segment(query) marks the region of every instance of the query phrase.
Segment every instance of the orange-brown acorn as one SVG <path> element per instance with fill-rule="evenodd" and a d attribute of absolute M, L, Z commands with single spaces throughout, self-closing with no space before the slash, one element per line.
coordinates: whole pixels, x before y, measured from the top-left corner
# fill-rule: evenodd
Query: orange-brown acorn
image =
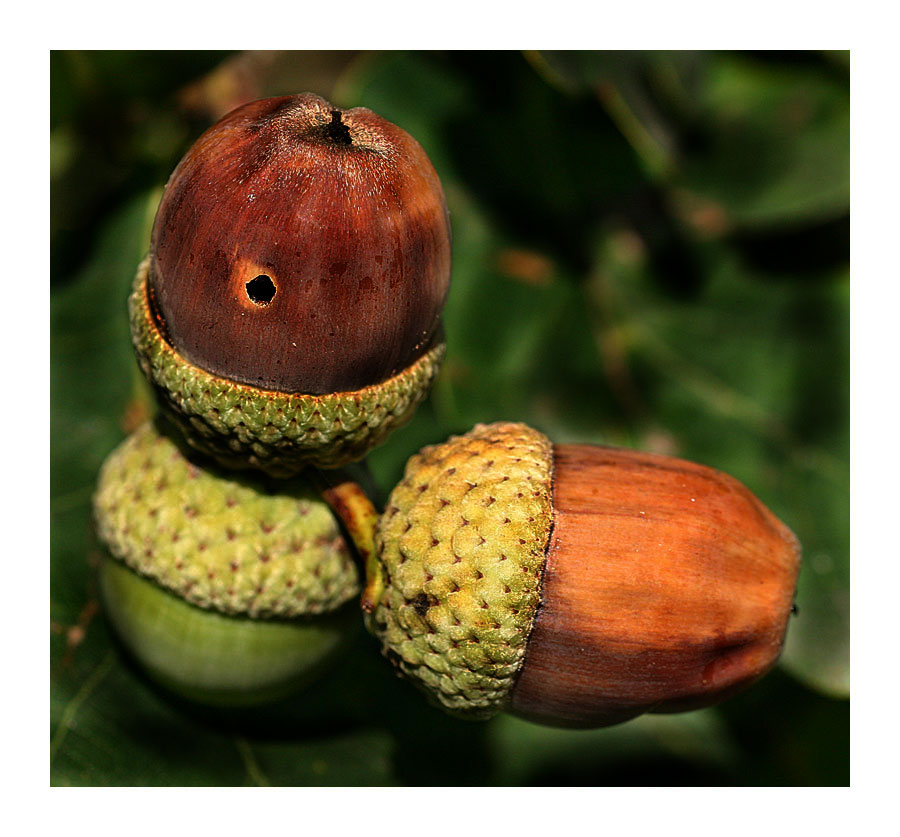
<path fill-rule="evenodd" d="M 800 566 L 799 544 L 791 532 L 743 484 L 711 468 L 669 457 L 591 445 L 557 445 L 524 424 L 483 425 L 412 457 L 377 526 L 374 563 L 364 600 L 369 627 L 399 670 L 424 688 L 436 704 L 465 717 L 486 719 L 502 709 L 544 724 L 596 728 L 618 723 L 646 712 L 679 712 L 715 704 L 757 680 L 775 664 L 783 645 Z"/>
<path fill-rule="evenodd" d="M 140 269 L 131 304 L 133 334 L 141 365 L 192 442 L 230 464 L 249 464 L 282 476 L 310 464 L 330 468 L 358 458 L 407 418 L 427 392 L 443 353 L 439 321 L 450 280 L 450 225 L 441 184 L 425 152 L 409 134 L 366 108 L 339 110 L 317 95 L 307 94 L 253 101 L 229 113 L 201 136 L 175 169 L 164 192 L 153 227 L 150 254 Z"/>

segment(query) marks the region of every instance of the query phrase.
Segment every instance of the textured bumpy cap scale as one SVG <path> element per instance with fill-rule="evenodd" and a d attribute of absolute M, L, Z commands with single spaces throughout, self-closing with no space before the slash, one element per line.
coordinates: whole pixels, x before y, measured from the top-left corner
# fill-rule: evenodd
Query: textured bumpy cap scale
<path fill-rule="evenodd" d="M 368 627 L 380 640 L 387 656 L 442 707 L 469 718 L 484 718 L 504 709 L 542 723 L 569 726 L 606 726 L 649 711 L 682 711 L 717 702 L 762 676 L 776 661 L 783 643 L 799 570 L 799 547 L 791 532 L 740 483 L 714 470 L 677 459 L 599 446 L 553 445 L 543 435 L 520 424 L 494 424 L 423 451 L 409 461 L 404 478 L 391 495 L 377 532 L 378 569 Z"/>
<path fill-rule="evenodd" d="M 332 611 L 355 596 L 359 589 L 358 571 L 330 510 L 305 481 L 280 482 L 273 488 L 262 480 L 223 474 L 191 462 L 169 436 L 159 432 L 154 423 L 146 423 L 109 456 L 101 471 L 93 504 L 99 537 L 117 560 L 191 604 L 227 614 L 261 617 L 295 617 Z"/>
<path fill-rule="evenodd" d="M 159 403 L 193 447 L 228 467 L 257 469 L 278 477 L 293 476 L 306 467 L 335 468 L 363 458 L 368 451 L 410 420 L 417 406 L 427 395 L 444 354 L 444 344 L 434 346 L 400 374 L 378 384 L 355 391 L 314 395 L 268 391 L 213 375 L 185 360 L 166 340 L 149 304 L 146 282 L 148 263 L 145 259 L 138 271 L 129 304 L 132 339 L 141 369 L 154 387 Z"/>
<path fill-rule="evenodd" d="M 544 555 L 552 519 L 551 474 L 551 445 L 543 435 L 522 425 L 483 426 L 444 445 L 427 448 L 408 462 L 404 479 L 393 491 L 378 531 L 377 546 L 387 585 L 370 621 L 392 659 L 408 675 L 421 683 L 445 707 L 473 717 L 488 717 L 504 705 L 523 660 L 530 627 L 539 604 Z"/>

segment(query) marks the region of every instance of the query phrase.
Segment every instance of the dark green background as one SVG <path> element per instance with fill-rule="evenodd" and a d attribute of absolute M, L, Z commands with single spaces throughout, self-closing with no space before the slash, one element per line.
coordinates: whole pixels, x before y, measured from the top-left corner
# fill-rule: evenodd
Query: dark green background
<path fill-rule="evenodd" d="M 827 784 L 849 783 L 849 55 L 842 53 L 250 53 L 51 53 L 51 782 L 60 785 L 116 785 Z M 390 490 L 410 453 L 484 420 L 526 420 L 559 441 L 604 442 L 680 455 L 725 470 L 743 481 L 797 533 L 805 550 L 797 603 L 781 665 L 758 685 L 718 708 L 684 715 L 644 717 L 608 730 L 581 732 L 543 728 L 505 716 L 478 725 L 443 716 L 396 676 L 362 631 L 345 663 L 297 699 L 262 711 L 227 714 L 184 705 L 156 690 L 123 658 L 97 608 L 89 502 L 98 466 L 136 421 L 144 394 L 130 350 L 124 304 L 134 270 L 144 252 L 161 186 L 192 141 L 221 114 L 248 99 L 304 91 L 315 91 L 343 107 L 366 105 L 407 130 L 425 147 L 444 183 L 454 229 L 454 281 L 446 309 L 447 359 L 430 400 L 410 424 L 368 458 L 381 491 Z"/>

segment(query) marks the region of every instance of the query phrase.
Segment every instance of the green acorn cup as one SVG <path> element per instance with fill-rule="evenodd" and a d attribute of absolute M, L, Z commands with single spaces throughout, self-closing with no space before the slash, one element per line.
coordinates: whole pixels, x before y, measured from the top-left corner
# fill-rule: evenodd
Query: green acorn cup
<path fill-rule="evenodd" d="M 440 318 L 449 287 L 451 262 L 449 218 L 440 181 L 424 151 L 410 135 L 363 107 L 340 111 L 318 96 L 306 94 L 251 102 L 231 112 L 201 136 L 175 169 L 163 194 L 153 228 L 149 255 L 139 268 L 129 306 L 133 341 L 140 365 L 164 407 L 192 445 L 230 467 L 259 469 L 278 477 L 291 476 L 306 467 L 335 468 L 362 457 L 410 418 L 429 390 L 444 353 Z"/>
<path fill-rule="evenodd" d="M 94 499 L 94 513 L 98 535 L 107 550 L 100 569 L 100 590 L 109 620 L 127 648 L 154 679 L 175 692 L 198 702 L 220 705 L 247 705 L 281 698 L 311 681 L 341 654 L 360 621 L 351 601 L 359 592 L 359 573 L 332 513 L 306 479 L 276 481 L 225 472 L 189 458 L 161 423 L 147 422 L 115 450 L 102 466 Z"/>
<path fill-rule="evenodd" d="M 716 703 L 758 679 L 775 664 L 783 644 L 800 565 L 799 546 L 792 533 L 739 482 L 713 469 L 670 457 L 589 445 L 554 445 L 546 436 L 522 424 L 477 425 L 470 433 L 425 449 L 410 459 L 375 528 L 363 602 L 368 626 L 400 673 L 421 687 L 435 704 L 465 719 L 486 719 L 503 710 L 550 726 L 605 727 L 648 712 L 683 711 Z"/>

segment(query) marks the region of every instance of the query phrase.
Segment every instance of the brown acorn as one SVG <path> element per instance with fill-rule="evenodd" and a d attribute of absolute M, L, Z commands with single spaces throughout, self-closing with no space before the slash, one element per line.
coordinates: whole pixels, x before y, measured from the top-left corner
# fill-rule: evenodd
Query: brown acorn
<path fill-rule="evenodd" d="M 502 709 L 544 724 L 595 728 L 622 722 L 643 713 L 684 711 L 714 704 L 754 682 L 774 665 L 782 648 L 800 566 L 799 544 L 791 532 L 741 483 L 711 468 L 674 458 L 608 447 L 552 444 L 544 435 L 522 424 L 494 424 L 426 449 L 411 459 L 377 526 L 374 559 L 364 600 L 369 627 L 400 671 L 423 687 L 435 703 L 463 717 L 486 719 Z"/>
<path fill-rule="evenodd" d="M 192 443 L 232 465 L 249 464 L 282 476 L 308 465 L 334 467 L 359 458 L 409 417 L 427 391 L 443 353 L 440 318 L 450 279 L 450 225 L 440 180 L 423 150 L 410 135 L 366 108 L 339 110 L 317 95 L 305 94 L 255 101 L 232 111 L 202 135 L 181 161 L 167 184 L 154 224 L 149 257 L 139 272 L 131 304 L 132 332 L 142 366 Z"/>

